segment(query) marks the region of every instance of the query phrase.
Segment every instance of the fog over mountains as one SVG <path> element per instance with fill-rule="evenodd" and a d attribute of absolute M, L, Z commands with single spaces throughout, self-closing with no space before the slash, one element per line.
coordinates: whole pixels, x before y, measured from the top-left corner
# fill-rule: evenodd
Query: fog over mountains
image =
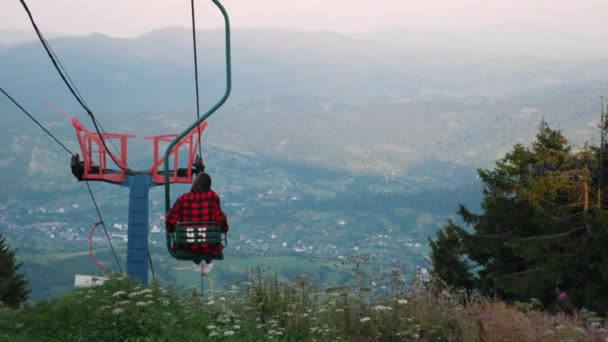
<path fill-rule="evenodd" d="M 226 107 L 210 119 L 209 142 L 232 151 L 298 161 L 331 168 L 388 173 L 411 170 L 422 163 L 439 160 L 463 164 L 486 165 L 516 142 L 528 142 L 542 116 L 553 126 L 561 127 L 577 144 L 598 136 L 593 124 L 598 121 L 599 99 L 608 82 L 608 58 L 572 59 L 576 54 L 543 58 L 523 55 L 506 40 L 488 46 L 485 54 L 478 44 L 468 44 L 475 36 L 426 34 L 401 30 L 392 30 L 356 37 L 329 32 L 301 32 L 271 29 L 234 31 L 233 41 L 234 91 Z M 169 131 L 184 128 L 194 115 L 193 76 L 191 36 L 188 29 L 173 27 L 153 31 L 132 39 L 118 39 L 99 34 L 82 37 L 62 37 L 50 39 L 51 44 L 77 85 L 108 131 L 141 130 L 155 120 Z M 0 38 L 0 82 L 28 107 L 48 119 L 59 120 L 43 103 L 47 100 L 73 115 L 82 114 L 63 86 L 39 43 L 35 41 L 23 41 L 26 34 L 3 32 Z M 208 107 L 221 96 L 224 88 L 223 31 L 200 31 L 199 36 L 199 57 L 203 108 Z M 538 51 L 558 51 L 563 47 L 556 43 L 539 47 Z M 12 113 L 14 109 L 1 100 L 0 110 Z M 535 40 L 522 36 L 522 49 Z"/>

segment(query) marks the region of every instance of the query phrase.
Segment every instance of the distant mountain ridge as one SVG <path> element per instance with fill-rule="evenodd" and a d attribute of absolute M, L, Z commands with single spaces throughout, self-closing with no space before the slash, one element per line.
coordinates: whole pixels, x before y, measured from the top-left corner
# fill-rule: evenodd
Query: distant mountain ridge
<path fill-rule="evenodd" d="M 434 47 L 426 49 L 362 38 L 354 38 L 331 32 L 302 32 L 268 29 L 233 31 L 233 56 L 234 90 L 226 106 L 210 119 L 211 127 L 205 135 L 206 143 L 231 151 L 360 172 L 400 173 L 435 160 L 479 166 L 494 160 L 515 142 L 528 142 L 542 116 L 551 123 L 572 131 L 576 143 L 588 140 L 595 134 L 590 122 L 597 121 L 597 95 L 604 93 L 608 76 L 608 59 L 582 60 L 548 60 L 526 57 L 479 55 L 459 50 L 459 57 L 452 60 L 445 55 L 447 50 Z M 172 27 L 153 31 L 134 38 L 124 39 L 95 34 L 84 37 L 63 37 L 49 40 L 82 93 L 108 131 L 148 133 L 166 133 L 185 128 L 195 115 L 191 33 L 184 28 Z M 83 112 L 69 95 L 39 44 L 34 41 L 9 47 L 0 55 L 0 75 L 3 86 L 28 108 L 50 120 L 60 118 L 43 104 L 45 99 L 74 116 Z M 203 111 L 220 98 L 224 88 L 224 39 L 222 30 L 198 32 L 202 105 Z M 0 111 L 16 112 L 11 104 L 0 99 Z"/>

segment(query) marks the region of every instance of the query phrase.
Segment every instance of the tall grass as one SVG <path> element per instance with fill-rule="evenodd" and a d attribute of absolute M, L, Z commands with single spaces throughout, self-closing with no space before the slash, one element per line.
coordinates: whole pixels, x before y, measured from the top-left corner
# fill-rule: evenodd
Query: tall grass
<path fill-rule="evenodd" d="M 517 308 L 500 301 L 481 298 L 473 299 L 464 292 L 451 289 L 438 282 L 406 288 L 395 276 L 390 294 L 374 295 L 364 280 L 350 286 L 319 288 L 312 287 L 308 279 L 302 277 L 288 281 L 280 279 L 270 270 L 255 268 L 249 273 L 247 281 L 203 296 L 196 292 L 179 295 L 173 291 L 156 285 L 143 286 L 117 275 L 99 287 L 84 289 L 77 289 L 62 298 L 19 309 L 0 308 L 0 341 L 199 341 L 211 339 L 219 341 L 568 341 L 606 341 L 608 337 L 605 322 L 594 313 L 583 311 L 571 316 L 541 312 L 535 305 L 518 304 Z"/>

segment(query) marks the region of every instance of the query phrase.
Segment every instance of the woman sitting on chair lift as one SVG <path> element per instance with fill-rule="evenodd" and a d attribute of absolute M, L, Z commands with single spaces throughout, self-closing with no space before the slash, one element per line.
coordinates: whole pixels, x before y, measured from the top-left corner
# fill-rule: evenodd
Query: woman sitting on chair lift
<path fill-rule="evenodd" d="M 222 211 L 218 194 L 211 189 L 212 178 L 205 172 L 201 172 L 196 177 L 189 193 L 186 193 L 179 197 L 171 209 L 167 212 L 165 221 L 167 233 L 173 232 L 178 222 L 217 222 L 220 226 L 223 233 L 226 233 L 229 229 L 226 215 Z M 177 246 L 177 248 L 187 248 L 190 253 L 211 256 L 220 256 L 224 247 L 222 244 L 213 244 L 201 243 L 182 246 Z M 206 260 L 200 269 L 203 273 L 207 274 L 211 271 L 212 265 L 210 260 Z"/>

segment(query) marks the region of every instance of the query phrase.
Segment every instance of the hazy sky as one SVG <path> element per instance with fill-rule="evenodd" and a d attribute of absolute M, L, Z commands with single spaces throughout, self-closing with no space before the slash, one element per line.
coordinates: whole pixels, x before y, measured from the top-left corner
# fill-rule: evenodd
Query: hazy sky
<path fill-rule="evenodd" d="M 506 30 L 555 29 L 565 32 L 603 33 L 608 31 L 608 0 L 354 0 L 225 0 L 224 4 L 229 11 L 235 28 L 266 27 L 291 28 L 303 30 L 332 30 L 340 32 L 358 32 L 391 27 L 403 27 L 419 29 L 478 31 L 489 30 Z M 190 0 L 29 0 L 27 2 L 43 30 L 79 34 L 99 32 L 114 36 L 134 36 L 155 28 L 178 25 L 190 26 L 189 8 Z M 0 29 L 30 29 L 26 15 L 18 0 L 0 0 Z M 219 27 L 221 21 L 210 0 L 197 0 L 199 28 Z"/>

